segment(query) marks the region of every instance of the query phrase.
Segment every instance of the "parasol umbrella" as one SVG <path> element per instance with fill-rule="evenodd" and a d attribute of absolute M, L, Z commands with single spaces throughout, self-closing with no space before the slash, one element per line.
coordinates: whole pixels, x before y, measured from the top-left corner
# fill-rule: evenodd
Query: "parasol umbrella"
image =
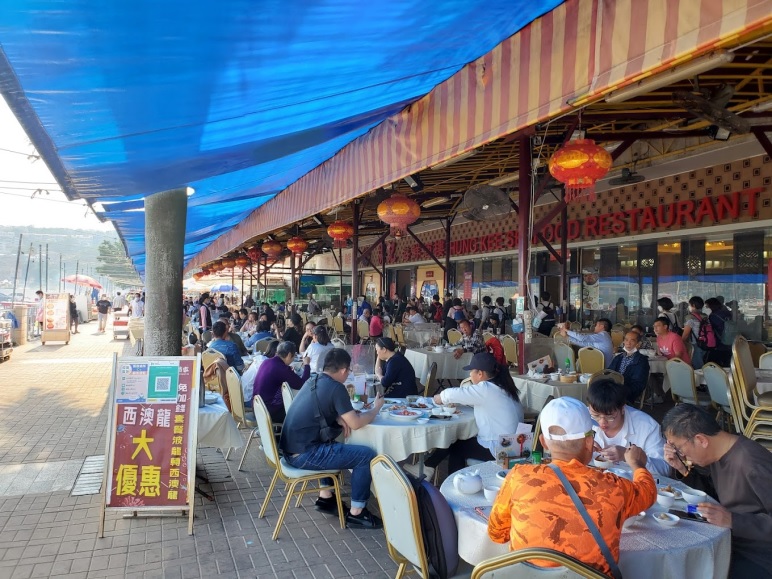
<path fill-rule="evenodd" d="M 220 293 L 237 292 L 240 290 L 232 284 L 222 283 L 214 285 L 210 288 L 210 293 Z"/>
<path fill-rule="evenodd" d="M 78 285 L 86 286 L 97 289 L 103 289 L 103 287 L 98 281 L 91 277 L 87 275 L 81 274 L 74 274 L 63 277 L 62 280 L 67 283 L 72 283 Z"/>
<path fill-rule="evenodd" d="M 209 286 L 196 281 L 193 279 L 188 279 L 183 281 L 183 290 L 194 292 L 200 292 L 209 291 Z"/>

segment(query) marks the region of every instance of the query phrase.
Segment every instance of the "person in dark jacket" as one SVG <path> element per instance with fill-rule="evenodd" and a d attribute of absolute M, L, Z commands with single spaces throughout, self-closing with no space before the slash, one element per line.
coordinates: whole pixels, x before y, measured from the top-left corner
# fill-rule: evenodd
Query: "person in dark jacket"
<path fill-rule="evenodd" d="M 639 352 L 640 340 L 640 335 L 636 332 L 630 331 L 625 334 L 623 345 L 623 352 L 614 356 L 608 368 L 615 371 L 623 375 L 625 386 L 627 390 L 627 403 L 632 405 L 644 390 L 648 381 L 650 368 L 648 358 Z"/>
<path fill-rule="evenodd" d="M 418 394 L 416 380 L 415 371 L 410 362 L 400 353 L 396 351 L 396 345 L 391 338 L 377 338 L 376 343 L 376 351 L 378 360 L 374 369 L 384 389 L 384 395 L 399 398 Z"/>
<path fill-rule="evenodd" d="M 711 310 L 708 319 L 716 334 L 717 342 L 717 347 L 706 353 L 705 362 L 713 362 L 723 367 L 729 367 L 732 355 L 731 346 L 734 340 L 734 336 L 731 312 L 722 304 L 718 298 L 710 298 L 705 301 L 705 306 Z"/>

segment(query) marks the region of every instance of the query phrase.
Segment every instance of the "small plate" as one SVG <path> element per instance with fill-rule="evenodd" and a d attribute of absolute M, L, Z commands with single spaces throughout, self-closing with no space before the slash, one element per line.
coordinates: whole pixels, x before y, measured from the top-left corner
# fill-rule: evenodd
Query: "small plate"
<path fill-rule="evenodd" d="M 658 487 L 658 491 L 672 492 L 672 495 L 673 493 L 675 499 L 681 499 L 682 495 L 681 491 L 670 486 L 671 487 Z"/>

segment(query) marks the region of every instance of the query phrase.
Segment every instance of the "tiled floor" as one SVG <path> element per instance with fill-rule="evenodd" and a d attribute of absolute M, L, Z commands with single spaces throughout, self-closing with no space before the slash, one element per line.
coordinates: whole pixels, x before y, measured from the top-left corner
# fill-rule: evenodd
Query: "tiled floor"
<path fill-rule="evenodd" d="M 0 384 L 4 385 L 0 406 L 0 578 L 57 577 L 87 578 L 108 577 L 208 578 L 214 576 L 246 578 L 392 577 L 397 568 L 388 556 L 382 531 L 340 530 L 337 519 L 314 511 L 311 497 L 299 508 L 290 510 L 278 541 L 270 539 L 284 493 L 276 492 L 264 520 L 256 517 L 271 477 L 256 445 L 252 445 L 243 472 L 236 472 L 240 450 L 227 461 L 233 480 L 210 485 L 215 501 L 196 495 L 194 536 L 187 536 L 187 517 L 123 518 L 117 513 L 107 513 L 105 539 L 96 538 L 101 495 L 70 496 L 70 490 L 86 457 L 104 455 L 105 409 L 113 354 L 130 355 L 127 341 L 113 341 L 111 331 L 99 336 L 95 322 L 80 326 L 81 333 L 73 336 L 69 345 L 31 343 L 16 349 L 10 360 L 0 365 Z"/>

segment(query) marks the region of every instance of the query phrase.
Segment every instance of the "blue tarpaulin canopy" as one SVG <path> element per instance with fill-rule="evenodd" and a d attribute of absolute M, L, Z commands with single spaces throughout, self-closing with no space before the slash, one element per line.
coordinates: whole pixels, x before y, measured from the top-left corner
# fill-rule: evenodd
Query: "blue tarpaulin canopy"
<path fill-rule="evenodd" d="M 145 269 L 143 196 L 188 185 L 196 190 L 189 202 L 185 248 L 186 261 L 255 209 L 376 125 L 415 100 L 545 12 L 560 4 L 560 0 L 324 1 L 179 0 L 120 2 L 32 0 L 0 3 L 0 89 L 68 197 L 103 203 L 105 217 L 113 221 L 140 273 Z"/>

